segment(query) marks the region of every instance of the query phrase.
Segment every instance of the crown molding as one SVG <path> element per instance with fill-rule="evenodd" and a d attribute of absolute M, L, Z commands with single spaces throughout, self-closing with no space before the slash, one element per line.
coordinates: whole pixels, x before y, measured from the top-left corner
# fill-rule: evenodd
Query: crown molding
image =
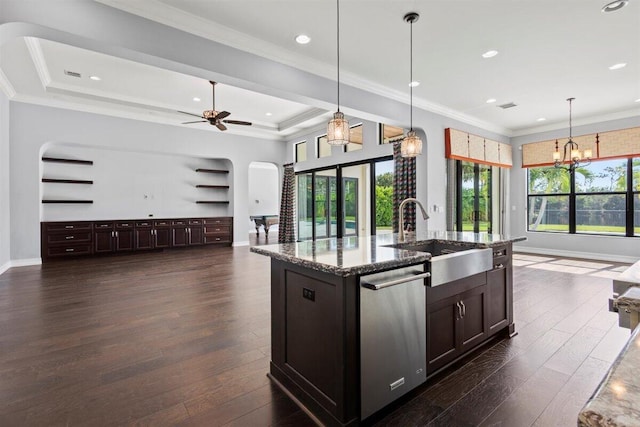
<path fill-rule="evenodd" d="M 636 117 L 640 117 L 640 107 L 632 109 L 606 114 L 580 118 L 572 120 L 574 129 L 576 126 L 590 125 L 610 121 Z M 522 129 L 512 132 L 511 137 L 519 137 L 539 133 L 564 129 L 568 129 L 568 122 L 564 121 L 565 122 L 557 122 L 543 126 L 533 127 Z"/>
<path fill-rule="evenodd" d="M 0 69 L 0 88 L 7 97 L 10 100 L 15 98 L 16 94 L 17 94 L 15 89 L 2 69 Z"/>
<path fill-rule="evenodd" d="M 33 37 L 25 37 L 24 39 L 29 53 L 33 62 L 41 83 L 46 92 L 52 80 L 42 49 L 41 45 L 38 39 Z"/>
<path fill-rule="evenodd" d="M 299 125 L 303 123 L 321 116 L 327 113 L 327 110 L 319 108 L 311 108 L 311 109 L 284 120 L 279 123 L 278 130 L 280 131 L 284 131 Z"/>

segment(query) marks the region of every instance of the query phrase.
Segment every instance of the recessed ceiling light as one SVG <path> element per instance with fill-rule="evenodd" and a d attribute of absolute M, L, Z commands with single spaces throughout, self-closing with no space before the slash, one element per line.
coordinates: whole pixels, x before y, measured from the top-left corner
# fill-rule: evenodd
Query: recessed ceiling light
<path fill-rule="evenodd" d="M 497 55 L 498 53 L 498 51 L 494 50 L 490 50 L 482 54 L 482 57 L 485 58 L 491 58 Z"/>
<path fill-rule="evenodd" d="M 198 97 L 193 97 L 193 101 L 198 102 L 199 102 L 202 100 Z"/>
<path fill-rule="evenodd" d="M 272 113 L 270 112 L 268 112 L 264 115 L 268 116 L 272 116 Z"/>
<path fill-rule="evenodd" d="M 540 122 L 545 121 L 546 121 L 546 118 L 542 117 L 540 119 L 539 117 L 536 121 Z"/>
<path fill-rule="evenodd" d="M 91 77 L 90 75 L 90 79 L 95 81 L 99 81 L 102 79 L 98 76 L 92 75 Z"/>
<path fill-rule="evenodd" d="M 628 64 L 625 63 L 618 63 L 609 67 L 610 70 L 617 70 L 623 68 Z"/>
<path fill-rule="evenodd" d="M 418 81 L 413 81 L 409 83 L 409 86 L 412 87 L 416 87 L 420 85 L 420 82 Z"/>
<path fill-rule="evenodd" d="M 299 44 L 308 44 L 311 40 L 312 39 L 308 36 L 304 34 L 300 34 L 295 37 L 295 41 Z"/>
<path fill-rule="evenodd" d="M 602 12 L 613 12 L 618 10 L 622 8 L 627 5 L 628 1 L 629 0 L 616 0 L 607 4 L 602 8 Z"/>
<path fill-rule="evenodd" d="M 488 100 L 487 98 L 486 103 L 490 104 L 491 103 L 495 103 L 496 101 L 496 99 L 492 98 L 489 99 Z"/>

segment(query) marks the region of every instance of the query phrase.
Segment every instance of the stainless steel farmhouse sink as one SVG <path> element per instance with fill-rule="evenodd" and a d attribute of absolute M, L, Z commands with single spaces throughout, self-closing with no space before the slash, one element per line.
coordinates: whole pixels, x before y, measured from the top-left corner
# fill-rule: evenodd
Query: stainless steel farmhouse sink
<path fill-rule="evenodd" d="M 432 257 L 430 261 L 427 261 L 427 267 L 431 274 L 429 281 L 431 287 L 438 286 L 447 283 L 489 270 L 493 268 L 493 252 L 491 248 L 478 248 L 473 244 L 468 244 L 457 242 L 446 242 L 435 240 L 430 241 L 389 245 L 390 247 L 407 250 L 431 253 Z"/>

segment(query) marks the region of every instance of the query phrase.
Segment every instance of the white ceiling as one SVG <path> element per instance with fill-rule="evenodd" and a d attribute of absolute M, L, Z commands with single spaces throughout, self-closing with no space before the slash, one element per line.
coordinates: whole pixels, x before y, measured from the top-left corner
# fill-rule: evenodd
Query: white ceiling
<path fill-rule="evenodd" d="M 422 15 L 414 27 L 414 79 L 422 82 L 414 91 L 414 105 L 457 118 L 468 117 L 470 122 L 486 122 L 512 136 L 567 126 L 568 115 L 567 97 L 576 97 L 573 107 L 574 125 L 640 115 L 640 67 L 640 0 L 630 0 L 627 6 L 614 13 L 600 12 L 607 0 L 341 0 L 341 82 L 408 102 L 409 60 L 409 26 L 401 17 L 413 10 Z M 3 57 L 10 49 L 14 59 L 0 63 L 1 69 L 22 97 L 52 97 L 90 109 L 107 109 L 111 106 L 142 118 L 172 123 L 189 117 L 175 114 L 177 109 L 198 113 L 211 105 L 209 82 L 196 78 L 43 40 L 30 39 L 3 46 Z M 330 0 L 245 0 L 219 1 L 171 0 L 96 0 L 102 3 L 335 80 L 336 67 L 335 2 Z M 250 130 L 230 126 L 230 132 L 255 132 L 280 138 L 325 120 L 329 112 L 226 85 L 216 86 L 216 107 L 233 112 L 229 119 L 253 121 L 256 125 Z M 304 46 L 294 43 L 295 34 L 307 33 L 313 40 Z M 63 75 L 64 68 L 83 73 L 82 80 Z M 484 59 L 480 55 L 491 48 L 500 51 L 494 58 Z M 518 106 L 504 111 L 496 106 L 513 101 Z M 615 63 L 627 63 L 625 68 L 613 71 L 607 68 Z M 85 78 L 96 73 L 103 79 L 98 83 Z M 484 102 L 491 97 L 497 100 L 493 105 Z M 195 95 L 203 100 L 197 104 L 192 99 Z M 42 72 L 48 70 L 50 81 Z"/>

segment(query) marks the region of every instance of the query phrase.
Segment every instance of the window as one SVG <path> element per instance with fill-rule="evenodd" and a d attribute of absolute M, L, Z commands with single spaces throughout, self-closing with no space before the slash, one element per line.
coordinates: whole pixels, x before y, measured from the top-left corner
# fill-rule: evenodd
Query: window
<path fill-rule="evenodd" d="M 363 146 L 363 124 L 358 124 L 351 127 L 350 130 L 350 136 L 349 143 L 345 147 L 345 152 L 350 152 L 354 151 L 361 150 Z"/>
<path fill-rule="evenodd" d="M 392 144 L 397 141 L 400 141 L 404 136 L 404 129 L 399 127 L 384 124 L 380 124 L 380 144 Z"/>
<path fill-rule="evenodd" d="M 324 136 L 317 137 L 317 157 L 320 158 L 327 157 L 331 156 L 331 146 L 327 141 L 327 135 L 322 135 Z"/>
<path fill-rule="evenodd" d="M 640 236 L 640 176 L 640 158 L 594 161 L 590 165 L 578 167 L 572 175 L 565 170 L 553 167 L 531 168 L 528 173 L 528 231 L 564 232 L 574 234 L 598 234 L 628 236 Z"/>
<path fill-rule="evenodd" d="M 296 143 L 295 146 L 295 161 L 296 163 L 306 161 L 307 159 L 307 146 L 306 141 L 301 141 L 303 142 Z"/>
<path fill-rule="evenodd" d="M 456 231 L 489 232 L 487 233 L 497 232 L 499 219 L 496 215 L 499 211 L 499 180 L 500 168 L 478 163 L 456 160 L 456 211 Z"/>

